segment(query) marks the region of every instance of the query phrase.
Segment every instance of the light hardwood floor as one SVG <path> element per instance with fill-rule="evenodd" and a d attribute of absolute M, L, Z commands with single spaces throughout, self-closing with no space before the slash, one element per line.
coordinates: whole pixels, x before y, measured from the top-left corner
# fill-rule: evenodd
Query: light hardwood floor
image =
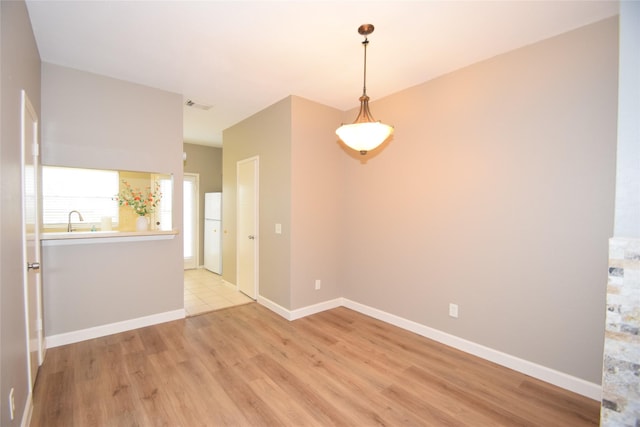
<path fill-rule="evenodd" d="M 344 308 L 338 308 L 290 322 L 256 303 L 250 303 L 181 320 L 51 349 L 40 371 L 35 389 L 32 427 L 149 426 L 543 426 L 582 426 L 599 424 L 599 403 L 466 354 Z"/>

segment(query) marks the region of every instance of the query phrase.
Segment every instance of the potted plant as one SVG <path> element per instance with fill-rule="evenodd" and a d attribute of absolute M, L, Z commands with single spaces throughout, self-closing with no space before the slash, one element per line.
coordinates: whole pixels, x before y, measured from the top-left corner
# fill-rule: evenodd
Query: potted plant
<path fill-rule="evenodd" d="M 133 188 L 128 181 L 122 180 L 123 187 L 119 193 L 114 198 L 120 206 L 130 206 L 138 217 L 136 221 L 136 231 L 147 231 L 149 222 L 147 215 L 154 213 L 160 202 L 162 195 L 160 192 L 160 184 L 156 181 L 153 187 L 148 186 L 144 191 L 137 187 Z"/>

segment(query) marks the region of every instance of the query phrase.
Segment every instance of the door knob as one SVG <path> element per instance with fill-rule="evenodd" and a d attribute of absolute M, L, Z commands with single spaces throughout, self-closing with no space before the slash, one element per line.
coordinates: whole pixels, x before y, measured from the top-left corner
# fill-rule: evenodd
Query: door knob
<path fill-rule="evenodd" d="M 40 263 L 38 262 L 29 263 L 28 261 L 27 266 L 28 270 L 32 270 L 37 271 L 40 269 Z"/>
<path fill-rule="evenodd" d="M 247 237 L 251 240 L 254 240 L 255 238 L 255 236 L 254 235 L 250 235 Z"/>

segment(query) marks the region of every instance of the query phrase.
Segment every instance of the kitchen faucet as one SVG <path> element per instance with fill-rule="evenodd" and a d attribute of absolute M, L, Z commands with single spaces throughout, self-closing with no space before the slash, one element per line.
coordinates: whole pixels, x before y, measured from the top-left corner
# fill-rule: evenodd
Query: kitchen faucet
<path fill-rule="evenodd" d="M 68 232 L 72 232 L 73 230 L 71 220 L 71 216 L 74 212 L 77 213 L 80 221 L 84 221 L 82 216 L 79 211 L 75 210 L 73 210 L 69 212 L 68 219 L 68 225 L 67 230 Z"/>

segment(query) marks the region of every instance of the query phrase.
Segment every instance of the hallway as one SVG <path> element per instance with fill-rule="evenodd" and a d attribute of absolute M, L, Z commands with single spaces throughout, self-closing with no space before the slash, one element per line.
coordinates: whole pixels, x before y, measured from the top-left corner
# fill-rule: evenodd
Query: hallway
<path fill-rule="evenodd" d="M 222 277 L 203 268 L 184 270 L 184 304 L 187 317 L 242 304 L 253 302 L 253 300 L 223 281 Z"/>

